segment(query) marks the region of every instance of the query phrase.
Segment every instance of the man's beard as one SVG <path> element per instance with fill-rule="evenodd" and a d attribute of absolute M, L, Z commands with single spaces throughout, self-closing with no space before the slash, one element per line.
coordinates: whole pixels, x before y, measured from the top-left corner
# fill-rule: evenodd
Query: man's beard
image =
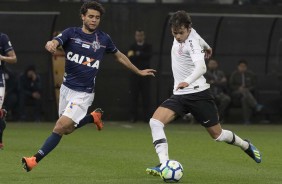
<path fill-rule="evenodd" d="M 88 30 L 90 32 L 94 32 L 95 30 L 96 29 L 92 29 L 86 24 L 84 24 L 86 30 Z"/>

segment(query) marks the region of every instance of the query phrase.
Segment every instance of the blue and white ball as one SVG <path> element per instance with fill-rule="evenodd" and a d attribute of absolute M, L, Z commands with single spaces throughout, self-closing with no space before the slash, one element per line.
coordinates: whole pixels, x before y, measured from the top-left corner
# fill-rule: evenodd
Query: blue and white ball
<path fill-rule="evenodd" d="M 183 174 L 183 170 L 184 170 L 182 166 L 178 161 L 174 160 L 167 160 L 167 161 L 163 163 L 160 167 L 161 173 L 161 178 L 166 182 L 177 182 L 182 178 Z"/>

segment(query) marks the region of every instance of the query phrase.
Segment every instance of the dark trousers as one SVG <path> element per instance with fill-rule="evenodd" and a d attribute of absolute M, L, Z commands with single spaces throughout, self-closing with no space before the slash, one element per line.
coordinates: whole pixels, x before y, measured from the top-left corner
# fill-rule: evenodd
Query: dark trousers
<path fill-rule="evenodd" d="M 42 99 L 36 99 L 28 95 L 21 93 L 23 94 L 19 94 L 19 116 L 20 120 L 30 120 L 39 121 L 41 120 L 42 104 Z M 32 107 L 32 114 L 28 114 L 27 111 L 27 106 Z"/>
<path fill-rule="evenodd" d="M 232 93 L 232 97 L 236 100 L 241 102 L 241 104 L 243 112 L 243 120 L 246 122 L 250 121 L 253 111 L 253 110 L 257 104 L 257 102 L 252 93 L 247 89 L 240 91 L 239 90 L 235 91 Z"/>
<path fill-rule="evenodd" d="M 144 121 L 148 121 L 151 116 L 151 110 L 150 103 L 151 99 L 150 92 L 150 78 L 148 77 L 142 77 L 135 75 L 131 75 L 130 78 L 129 94 L 130 96 L 130 104 L 129 108 L 130 116 L 131 121 L 136 121 L 139 119 L 138 114 L 138 110 L 141 106 L 142 108 L 142 112 L 140 118 L 140 119 Z M 139 99 L 142 105 L 142 107 L 139 103 Z"/>
<path fill-rule="evenodd" d="M 218 107 L 219 115 L 220 120 L 223 120 L 226 114 L 226 110 L 229 106 L 231 102 L 231 99 L 227 94 L 221 93 L 217 95 L 215 95 L 215 100 Z"/>

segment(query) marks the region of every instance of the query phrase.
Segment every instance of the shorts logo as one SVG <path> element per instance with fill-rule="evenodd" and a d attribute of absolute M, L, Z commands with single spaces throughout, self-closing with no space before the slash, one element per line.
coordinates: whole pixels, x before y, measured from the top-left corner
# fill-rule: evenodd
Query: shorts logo
<path fill-rule="evenodd" d="M 70 106 L 68 107 L 72 109 L 74 105 L 75 107 L 76 104 L 72 102 L 71 102 Z"/>
<path fill-rule="evenodd" d="M 71 112 L 75 105 L 78 105 L 73 102 L 71 102 L 67 109 L 67 112 Z"/>
<path fill-rule="evenodd" d="M 67 107 L 66 112 L 70 113 L 73 109 L 76 104 L 72 102 L 71 102 L 69 106 Z"/>

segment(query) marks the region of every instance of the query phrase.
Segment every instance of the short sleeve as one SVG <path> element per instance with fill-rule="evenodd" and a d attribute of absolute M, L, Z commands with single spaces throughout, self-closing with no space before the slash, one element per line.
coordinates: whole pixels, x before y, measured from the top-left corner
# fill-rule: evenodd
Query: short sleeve
<path fill-rule="evenodd" d="M 8 36 L 6 34 L 2 34 L 1 39 L 1 40 L 3 47 L 3 51 L 6 53 L 12 50 L 13 50 L 13 48 Z"/>
<path fill-rule="evenodd" d="M 108 35 L 107 34 L 108 38 L 108 41 L 106 49 L 106 53 L 116 53 L 117 51 L 117 49 L 110 36 Z"/>
<path fill-rule="evenodd" d="M 66 43 L 67 41 L 70 37 L 70 36 L 74 30 L 72 29 L 74 28 L 70 28 L 66 29 L 61 33 L 57 35 L 57 36 L 52 39 L 54 39 L 58 41 L 60 45 L 64 45 L 65 41 Z"/>

